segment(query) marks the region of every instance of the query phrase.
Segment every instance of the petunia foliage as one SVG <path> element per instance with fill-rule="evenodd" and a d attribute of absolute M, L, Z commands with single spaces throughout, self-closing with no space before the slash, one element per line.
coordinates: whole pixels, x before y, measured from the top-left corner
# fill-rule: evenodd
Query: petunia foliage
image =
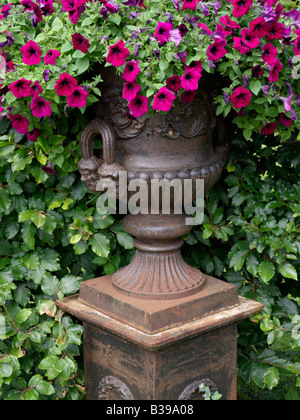
<path fill-rule="evenodd" d="M 128 105 L 126 116 L 132 119 L 146 118 L 157 112 L 168 112 L 176 100 L 186 104 L 193 101 L 201 78 L 207 73 L 216 75 L 218 82 L 214 101 L 216 113 L 230 119 L 237 129 L 228 163 L 219 183 L 207 196 L 204 222 L 185 237 L 184 258 L 204 272 L 235 284 L 241 295 L 264 302 L 264 312 L 239 325 L 239 394 L 243 399 L 300 399 L 300 302 L 299 298 L 300 236 L 299 132 L 300 104 L 300 12 L 295 2 L 270 0 L 165 0 L 10 0 L 0 6 L 0 400 L 84 399 L 84 390 L 81 323 L 58 309 L 54 301 L 78 292 L 81 281 L 114 272 L 129 262 L 134 252 L 132 238 L 124 231 L 121 216 L 101 215 L 95 209 L 96 196 L 80 181 L 77 164 L 81 157 L 79 142 L 82 131 L 94 115 L 92 105 L 101 98 L 102 81 L 100 69 L 104 66 L 119 76 L 123 83 L 123 97 Z M 101 141 L 96 138 L 94 148 L 100 153 Z"/>

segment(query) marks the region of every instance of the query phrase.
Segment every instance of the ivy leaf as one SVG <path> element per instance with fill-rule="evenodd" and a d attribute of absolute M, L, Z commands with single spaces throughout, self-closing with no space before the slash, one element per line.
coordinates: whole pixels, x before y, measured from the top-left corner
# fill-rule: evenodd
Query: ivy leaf
<path fill-rule="evenodd" d="M 278 266 L 279 268 L 279 270 L 283 277 L 288 278 L 295 280 L 298 280 L 298 276 L 297 272 L 295 268 L 292 264 L 285 262 L 287 263 Z"/>
<path fill-rule="evenodd" d="M 274 264 L 270 261 L 266 261 L 266 260 L 260 263 L 258 267 L 258 271 L 261 278 L 264 282 L 264 283 L 268 284 L 270 280 L 274 277 L 275 272 L 275 268 Z"/>

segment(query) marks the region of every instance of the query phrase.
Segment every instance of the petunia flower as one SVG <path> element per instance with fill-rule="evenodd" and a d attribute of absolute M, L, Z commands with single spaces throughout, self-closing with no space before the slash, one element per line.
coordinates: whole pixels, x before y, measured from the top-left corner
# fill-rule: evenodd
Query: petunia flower
<path fill-rule="evenodd" d="M 220 18 L 220 22 L 227 28 L 232 29 L 241 29 L 240 25 L 237 22 L 230 19 L 229 15 L 225 15 Z"/>
<path fill-rule="evenodd" d="M 10 116 L 10 120 L 13 128 L 19 133 L 22 134 L 26 134 L 28 130 L 29 122 L 30 124 L 29 120 L 20 114 L 15 114 Z"/>
<path fill-rule="evenodd" d="M 262 60 L 267 63 L 271 65 L 273 65 L 276 60 L 277 54 L 278 56 L 278 51 L 276 47 L 271 43 L 266 43 L 262 48 Z"/>
<path fill-rule="evenodd" d="M 200 0 L 184 0 L 181 11 L 188 9 L 195 11 L 196 11 L 199 1 Z"/>
<path fill-rule="evenodd" d="M 79 87 L 76 87 L 72 93 L 72 94 L 67 96 L 67 102 L 68 106 L 75 108 L 76 107 L 81 108 L 85 106 L 86 105 L 86 101 L 88 96 L 88 92 L 84 90 L 81 86 L 77 86 Z"/>
<path fill-rule="evenodd" d="M 80 34 L 78 33 L 74 33 L 76 34 L 72 34 L 72 37 L 73 47 L 75 50 L 79 50 L 84 53 L 87 53 L 90 46 L 88 39 L 87 39 Z"/>
<path fill-rule="evenodd" d="M 126 48 L 123 40 L 121 39 L 119 42 L 111 46 L 109 46 L 109 52 L 107 56 L 106 61 L 116 67 L 124 65 L 126 61 L 126 58 L 130 55 L 130 51 Z"/>
<path fill-rule="evenodd" d="M 132 82 L 128 82 L 124 83 L 123 89 L 123 93 L 122 95 L 123 99 L 130 101 L 134 99 L 137 95 L 140 92 L 141 88 L 135 81 L 130 81 Z"/>
<path fill-rule="evenodd" d="M 71 95 L 77 86 L 77 81 L 67 73 L 62 73 L 59 78 L 56 82 L 54 88 L 56 92 L 59 96 L 70 95 Z"/>
<path fill-rule="evenodd" d="M 40 134 L 40 130 L 36 128 L 35 127 L 32 131 L 28 132 L 27 133 L 27 137 L 30 142 L 37 142 L 37 140 Z"/>
<path fill-rule="evenodd" d="M 198 84 L 201 77 L 201 73 L 200 73 L 194 68 L 187 70 L 183 76 L 181 78 L 181 84 L 184 89 L 187 90 L 191 91 L 199 89 L 198 88 Z"/>
<path fill-rule="evenodd" d="M 230 0 L 233 5 L 233 11 L 232 13 L 234 17 L 241 17 L 248 13 L 253 3 L 253 0 Z"/>
<path fill-rule="evenodd" d="M 284 66 L 281 64 L 280 60 L 277 59 L 273 64 L 270 71 L 269 77 L 269 81 L 272 83 L 277 82 L 279 79 L 279 74 L 281 70 L 282 70 Z"/>
<path fill-rule="evenodd" d="M 263 69 L 260 65 L 257 65 L 252 68 L 252 75 L 253 77 L 258 79 L 259 78 L 264 74 L 264 70 Z"/>
<path fill-rule="evenodd" d="M 158 22 L 158 24 L 155 31 L 154 36 L 156 38 L 160 45 L 162 45 L 170 40 L 170 31 L 173 30 L 173 26 L 171 23 L 167 22 Z"/>
<path fill-rule="evenodd" d="M 224 47 L 225 42 L 221 39 L 216 39 L 214 43 L 208 47 L 207 53 L 208 59 L 214 62 L 215 62 L 224 57 L 227 53 L 226 49 Z"/>
<path fill-rule="evenodd" d="M 268 123 L 263 126 L 261 130 L 261 134 L 264 135 L 270 135 L 274 133 L 274 132 L 277 128 L 277 123 L 275 122 L 271 122 L 273 123 Z"/>
<path fill-rule="evenodd" d="M 41 62 L 41 57 L 42 53 L 40 48 L 37 43 L 31 40 L 25 44 L 25 45 L 20 48 L 20 50 L 22 54 L 22 59 L 24 63 L 24 64 L 31 65 L 39 64 L 40 60 Z"/>
<path fill-rule="evenodd" d="M 250 32 L 253 37 L 258 38 L 263 38 L 266 34 L 268 30 L 268 25 L 264 18 L 262 17 L 257 17 L 257 18 L 250 22 L 249 27 Z"/>
<path fill-rule="evenodd" d="M 182 86 L 181 83 L 181 79 L 178 75 L 174 75 L 170 77 L 166 80 L 166 86 L 170 91 L 175 92 L 179 91 Z"/>
<path fill-rule="evenodd" d="M 31 104 L 30 108 L 32 112 L 32 113 L 35 117 L 40 118 L 51 116 L 52 112 L 51 106 L 51 102 L 46 100 L 41 97 L 34 97 Z"/>
<path fill-rule="evenodd" d="M 44 65 L 50 64 L 51 65 L 55 65 L 56 61 L 56 57 L 57 58 L 62 54 L 57 50 L 50 50 L 45 54 L 44 59 Z"/>
<path fill-rule="evenodd" d="M 276 22 L 272 22 L 270 26 L 268 27 L 268 31 L 266 35 L 267 42 L 275 39 L 279 39 L 279 40 L 283 39 L 284 35 L 285 27 L 282 23 Z"/>
<path fill-rule="evenodd" d="M 284 113 L 281 113 L 279 116 L 279 118 L 278 123 L 287 126 L 285 127 L 290 127 L 293 121 L 292 119 L 287 117 Z"/>
<path fill-rule="evenodd" d="M 29 94 L 31 97 L 35 97 L 42 93 L 43 89 L 39 82 L 40 81 L 35 81 L 32 86 L 31 86 L 29 90 Z"/>
<path fill-rule="evenodd" d="M 296 56 L 299 55 L 300 55 L 300 36 L 298 36 L 296 40 L 294 42 L 294 46 L 293 51 Z"/>
<path fill-rule="evenodd" d="M 30 87 L 32 83 L 33 82 L 24 78 L 22 78 L 10 84 L 8 88 L 10 92 L 12 92 L 16 98 L 20 98 L 29 96 L 30 94 Z"/>
<path fill-rule="evenodd" d="M 136 80 L 137 75 L 140 73 L 139 62 L 138 60 L 134 60 L 127 62 L 123 72 L 122 77 L 125 81 L 131 82 L 135 80 Z"/>
<path fill-rule="evenodd" d="M 174 94 L 165 87 L 162 87 L 154 97 L 153 106 L 152 104 L 153 109 L 157 111 L 161 111 L 165 112 L 170 110 L 175 99 L 176 98 Z"/>
<path fill-rule="evenodd" d="M 244 28 L 241 32 L 242 40 L 243 44 L 244 44 L 248 47 L 253 49 L 257 47 L 260 43 L 260 42 L 259 38 L 255 37 L 248 28 Z"/>
<path fill-rule="evenodd" d="M 289 97 L 285 97 L 279 96 L 278 99 L 280 99 L 283 103 L 284 107 L 284 111 L 285 113 L 290 111 L 292 110 L 291 103 L 291 99 L 293 98 L 294 94 L 293 92 Z"/>
<path fill-rule="evenodd" d="M 49 162 L 48 165 L 45 165 L 40 168 L 45 172 L 50 175 L 54 175 L 55 174 L 55 170 L 52 167 L 52 162 Z"/>
<path fill-rule="evenodd" d="M 250 103 L 252 98 L 252 94 L 251 91 L 243 87 L 238 87 L 232 94 L 230 98 L 230 100 L 233 104 L 234 108 L 239 109 L 247 107 Z"/>
<path fill-rule="evenodd" d="M 139 117 L 148 112 L 148 105 L 149 99 L 146 97 L 138 93 L 134 99 L 130 101 L 128 105 L 130 110 L 134 117 L 138 118 Z"/>
<path fill-rule="evenodd" d="M 184 91 L 181 96 L 181 102 L 184 103 L 191 103 L 194 99 L 197 93 L 197 90 L 193 91 Z"/>
<path fill-rule="evenodd" d="M 178 29 L 174 30 L 171 30 L 170 33 L 170 37 L 169 41 L 175 43 L 175 46 L 177 49 L 182 40 L 182 36 L 180 30 Z"/>
<path fill-rule="evenodd" d="M 250 47 L 245 45 L 242 39 L 234 36 L 234 40 L 233 47 L 234 48 L 240 52 L 243 55 L 251 51 L 251 49 Z"/>

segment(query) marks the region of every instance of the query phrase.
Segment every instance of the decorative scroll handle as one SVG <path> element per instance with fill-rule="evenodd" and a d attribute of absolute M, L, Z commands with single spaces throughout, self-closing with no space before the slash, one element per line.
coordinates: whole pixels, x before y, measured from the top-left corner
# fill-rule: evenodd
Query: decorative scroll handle
<path fill-rule="evenodd" d="M 91 190 L 96 191 L 96 185 L 100 178 L 110 178 L 115 179 L 119 171 L 123 168 L 116 163 L 116 136 L 114 131 L 104 120 L 92 120 L 87 126 L 83 132 L 81 138 L 81 148 L 82 158 L 78 164 L 79 169 L 82 176 L 82 181 L 86 183 Z M 102 138 L 103 150 L 102 158 L 98 158 L 95 156 L 93 147 L 94 139 L 97 134 L 100 134 Z"/>

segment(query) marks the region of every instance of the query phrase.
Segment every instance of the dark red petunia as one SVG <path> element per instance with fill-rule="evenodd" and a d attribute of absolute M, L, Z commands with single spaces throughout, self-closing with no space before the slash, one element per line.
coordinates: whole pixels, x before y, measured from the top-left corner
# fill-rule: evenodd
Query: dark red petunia
<path fill-rule="evenodd" d="M 253 77 L 258 79 L 258 78 L 264 74 L 264 69 L 259 65 L 257 65 L 252 68 L 252 75 Z"/>
<path fill-rule="evenodd" d="M 52 167 L 52 162 L 48 162 L 50 163 L 47 165 L 42 166 L 41 170 L 42 169 L 45 172 L 50 175 L 54 175 L 55 174 L 55 170 Z"/>
<path fill-rule="evenodd" d="M 10 120 L 13 128 L 19 133 L 22 134 L 26 134 L 28 130 L 29 122 L 30 124 L 29 120 L 20 114 L 15 114 L 10 116 Z"/>
<path fill-rule="evenodd" d="M 181 97 L 181 102 L 184 103 L 191 103 L 194 99 L 197 93 L 196 89 L 195 91 L 187 91 L 183 92 L 183 93 Z"/>
<path fill-rule="evenodd" d="M 181 79 L 178 75 L 174 75 L 170 77 L 166 80 L 166 86 L 170 91 L 174 92 L 178 92 L 182 86 L 181 83 Z"/>
<path fill-rule="evenodd" d="M 40 130 L 36 128 L 34 128 L 31 132 L 27 132 L 27 137 L 30 142 L 37 142 L 37 140 L 40 134 Z"/>
<path fill-rule="evenodd" d="M 56 82 L 54 88 L 59 96 L 70 95 L 71 95 L 77 86 L 77 81 L 67 73 L 62 73 L 59 78 Z"/>
<path fill-rule="evenodd" d="M 51 116 L 52 112 L 51 106 L 51 102 L 46 100 L 41 97 L 34 97 L 31 104 L 30 108 L 32 112 L 32 113 L 35 117 L 40 118 Z"/>
<path fill-rule="evenodd" d="M 274 132 L 277 128 L 277 123 L 275 122 L 271 123 L 268 123 L 264 125 L 266 126 L 262 127 L 261 132 L 262 135 L 270 135 L 274 133 Z"/>
<path fill-rule="evenodd" d="M 29 96 L 30 94 L 30 87 L 32 83 L 33 82 L 24 78 L 22 78 L 10 84 L 8 88 L 10 92 L 12 92 L 16 98 L 20 98 Z"/>
<path fill-rule="evenodd" d="M 73 48 L 76 50 L 79 50 L 83 52 L 83 53 L 87 53 L 90 46 L 88 39 L 87 39 L 80 34 L 78 33 L 76 33 L 72 35 Z"/>

